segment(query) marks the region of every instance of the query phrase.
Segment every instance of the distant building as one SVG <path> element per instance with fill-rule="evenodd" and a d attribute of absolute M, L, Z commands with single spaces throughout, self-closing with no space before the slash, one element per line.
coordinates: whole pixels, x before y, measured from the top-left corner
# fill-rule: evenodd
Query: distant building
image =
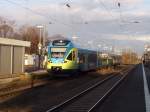
<path fill-rule="evenodd" d="M 24 57 L 25 47 L 30 47 L 30 42 L 26 41 L 16 40 L 14 39 L 0 38 L 0 75 L 3 75 L 16 74 L 24 72 Z"/>
<path fill-rule="evenodd" d="M 144 51 L 146 52 L 150 51 L 150 45 L 145 44 L 147 45 L 144 46 Z"/>

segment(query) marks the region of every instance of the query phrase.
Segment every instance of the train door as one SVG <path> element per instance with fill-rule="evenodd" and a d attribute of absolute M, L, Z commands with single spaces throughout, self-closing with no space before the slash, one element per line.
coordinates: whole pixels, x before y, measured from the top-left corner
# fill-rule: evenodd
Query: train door
<path fill-rule="evenodd" d="M 91 70 L 95 70 L 97 66 L 97 53 L 95 52 L 90 52 L 92 53 L 88 53 L 88 69 Z"/>
<path fill-rule="evenodd" d="M 88 69 L 88 64 L 87 61 L 88 63 L 87 57 L 88 59 L 88 54 L 81 52 L 80 51 L 78 58 L 79 56 L 79 67 L 80 71 L 87 71 Z"/>
<path fill-rule="evenodd" d="M 98 53 L 97 60 L 98 61 L 97 65 L 98 63 L 97 67 L 100 68 L 102 66 L 102 62 L 100 53 Z"/>
<path fill-rule="evenodd" d="M 73 51 L 72 49 L 66 59 L 67 60 L 69 65 L 69 69 L 78 69 L 77 58 L 77 51 L 78 53 L 77 49 L 73 49 Z"/>

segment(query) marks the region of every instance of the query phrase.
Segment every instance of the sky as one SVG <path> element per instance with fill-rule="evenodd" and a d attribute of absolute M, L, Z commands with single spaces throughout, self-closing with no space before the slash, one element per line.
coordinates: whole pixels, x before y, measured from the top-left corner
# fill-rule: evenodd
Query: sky
<path fill-rule="evenodd" d="M 144 45 L 150 43 L 150 0 L 0 0 L 0 6 L 1 8 L 0 12 L 0 16 L 7 18 L 11 20 L 15 20 L 18 27 L 25 24 L 34 25 L 45 25 L 48 32 L 49 36 L 57 34 L 60 34 L 68 38 L 77 37 L 74 41 L 82 47 L 86 48 L 90 47 L 93 49 L 98 49 L 102 50 L 107 47 L 107 49 L 112 47 L 116 49 L 126 48 L 130 48 L 134 50 L 140 54 L 142 54 L 144 49 Z M 69 4 L 70 7 L 67 7 L 66 4 Z M 119 8 L 118 3 L 121 3 Z"/>

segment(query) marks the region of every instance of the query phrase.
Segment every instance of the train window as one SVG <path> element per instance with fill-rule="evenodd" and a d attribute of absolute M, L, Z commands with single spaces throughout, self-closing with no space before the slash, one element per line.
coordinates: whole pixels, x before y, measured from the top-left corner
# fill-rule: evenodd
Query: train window
<path fill-rule="evenodd" d="M 73 58 L 72 53 L 72 52 L 68 55 L 67 60 L 72 60 L 72 56 Z"/>
<path fill-rule="evenodd" d="M 67 59 L 70 60 L 75 61 L 76 57 L 76 53 L 77 52 L 73 51 L 68 55 Z"/>

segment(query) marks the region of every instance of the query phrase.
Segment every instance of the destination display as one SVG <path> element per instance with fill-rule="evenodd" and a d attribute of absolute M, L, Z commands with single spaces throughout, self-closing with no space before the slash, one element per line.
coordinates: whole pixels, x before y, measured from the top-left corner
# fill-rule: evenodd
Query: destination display
<path fill-rule="evenodd" d="M 51 52 L 66 52 L 66 48 L 51 48 Z"/>

